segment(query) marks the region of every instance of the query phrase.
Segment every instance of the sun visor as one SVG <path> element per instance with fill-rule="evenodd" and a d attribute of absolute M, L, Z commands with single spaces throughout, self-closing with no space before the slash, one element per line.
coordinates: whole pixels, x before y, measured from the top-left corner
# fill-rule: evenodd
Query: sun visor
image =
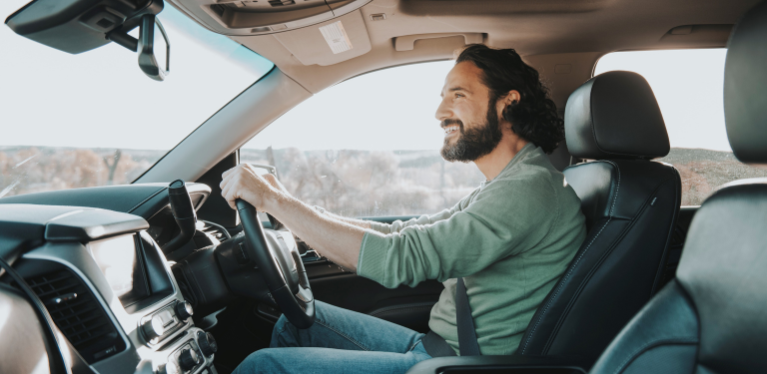
<path fill-rule="evenodd" d="M 371 50 L 371 45 L 368 33 L 361 12 L 358 10 L 341 17 L 314 26 L 273 35 L 298 61 L 307 66 L 312 65 L 326 66 L 335 64 L 363 55 Z"/>

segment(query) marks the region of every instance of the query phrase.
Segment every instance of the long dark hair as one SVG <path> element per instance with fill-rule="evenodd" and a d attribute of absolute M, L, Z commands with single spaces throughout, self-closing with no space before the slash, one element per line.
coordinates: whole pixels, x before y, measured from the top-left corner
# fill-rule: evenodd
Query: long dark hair
<path fill-rule="evenodd" d="M 539 74 L 535 69 L 524 63 L 518 53 L 512 49 L 493 49 L 481 44 L 472 44 L 465 48 L 456 59 L 456 64 L 461 62 L 468 61 L 472 62 L 483 71 L 483 83 L 490 89 L 491 106 L 500 98 L 512 90 L 517 90 L 521 96 L 520 100 L 505 107 L 502 113 L 503 118 L 512 124 L 512 130 L 522 138 L 540 147 L 547 153 L 551 153 L 564 138 L 564 122 L 558 115 L 555 103 L 549 98 L 547 89 L 540 81 Z"/>

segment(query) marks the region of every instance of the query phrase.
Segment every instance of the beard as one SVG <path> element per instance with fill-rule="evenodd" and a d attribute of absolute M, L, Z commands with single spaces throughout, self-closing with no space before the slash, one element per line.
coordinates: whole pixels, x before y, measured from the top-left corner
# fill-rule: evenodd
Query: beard
<path fill-rule="evenodd" d="M 487 113 L 485 125 L 479 126 L 475 126 L 466 130 L 462 122 L 458 120 L 447 120 L 443 121 L 443 127 L 451 125 L 459 125 L 460 135 L 454 145 L 449 144 L 449 139 L 445 139 L 441 154 L 444 159 L 451 162 L 456 161 L 465 162 L 474 161 L 479 158 L 488 154 L 497 147 L 502 137 L 497 111 L 495 107 L 495 100 L 490 100 Z"/>

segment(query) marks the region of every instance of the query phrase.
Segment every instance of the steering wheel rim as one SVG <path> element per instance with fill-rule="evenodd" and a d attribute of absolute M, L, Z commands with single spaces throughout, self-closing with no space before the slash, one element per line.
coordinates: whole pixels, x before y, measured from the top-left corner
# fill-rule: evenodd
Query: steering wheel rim
<path fill-rule="evenodd" d="M 288 320 L 295 326 L 302 329 L 309 328 L 313 324 L 315 315 L 314 300 L 307 274 L 297 249 L 287 251 L 280 247 L 276 249 L 267 243 L 262 224 L 258 219 L 255 207 L 244 200 L 238 199 L 235 202 L 245 234 L 245 251 L 250 259 L 254 260 L 268 287 L 272 298 L 280 308 Z"/>

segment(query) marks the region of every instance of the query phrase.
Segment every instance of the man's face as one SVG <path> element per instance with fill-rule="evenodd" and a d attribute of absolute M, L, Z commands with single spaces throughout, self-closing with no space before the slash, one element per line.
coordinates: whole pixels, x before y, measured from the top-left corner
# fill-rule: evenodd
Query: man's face
<path fill-rule="evenodd" d="M 489 90 L 482 82 L 482 71 L 474 63 L 465 61 L 458 64 L 449 72 L 442 90 L 442 101 L 436 113 L 436 117 L 445 131 L 444 143 L 441 153 L 444 159 L 448 161 L 473 161 L 491 152 L 498 145 L 502 136 L 495 102 L 491 103 L 491 94 Z"/>

